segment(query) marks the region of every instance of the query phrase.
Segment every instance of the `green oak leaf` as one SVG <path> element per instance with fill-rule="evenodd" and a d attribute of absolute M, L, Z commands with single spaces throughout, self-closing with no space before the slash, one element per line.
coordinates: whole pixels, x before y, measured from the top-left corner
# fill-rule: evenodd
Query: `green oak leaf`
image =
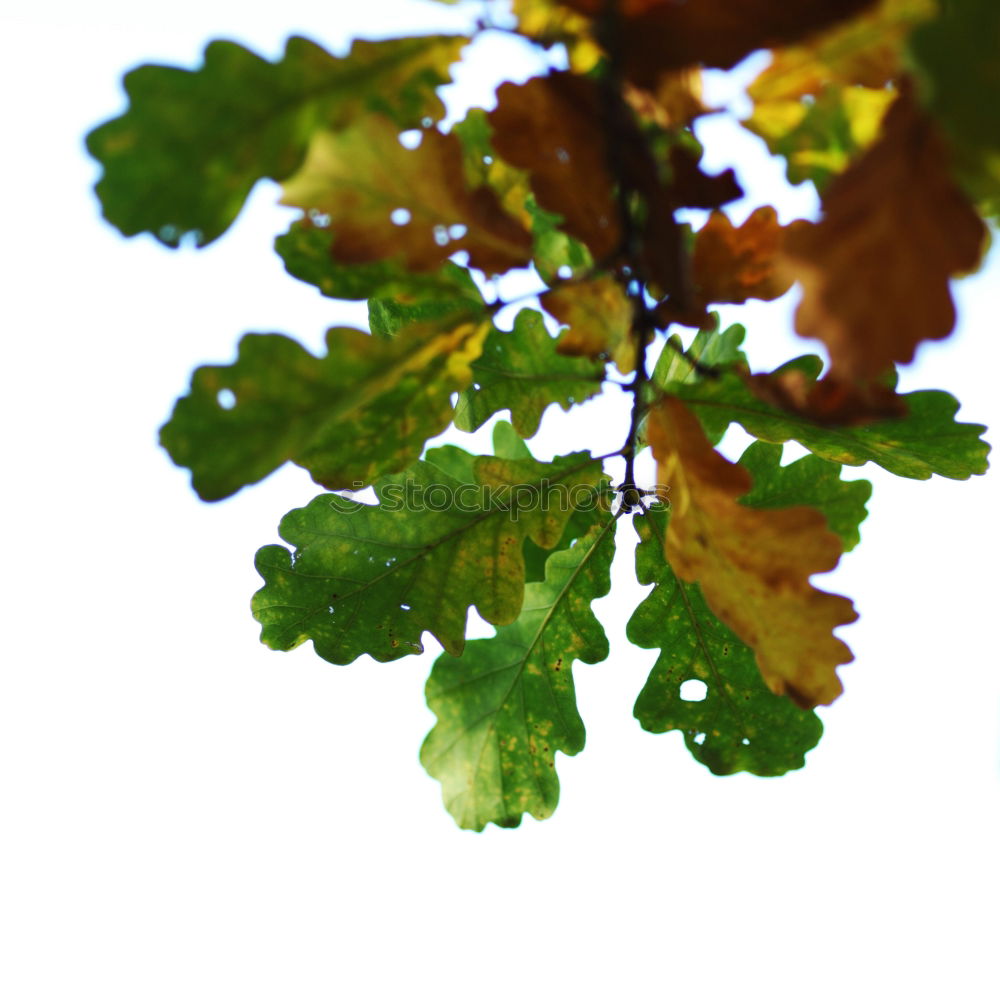
<path fill-rule="evenodd" d="M 357 264 L 341 264 L 333 259 L 331 250 L 333 235 L 325 218 L 315 212 L 292 223 L 288 231 L 276 238 L 274 246 L 288 273 L 299 280 L 315 286 L 323 295 L 331 298 L 351 300 L 393 299 L 432 306 L 435 301 L 474 300 L 482 309 L 482 297 L 465 269 L 448 261 L 441 269 L 425 272 L 410 272 L 400 261 L 388 260 Z"/>
<path fill-rule="evenodd" d="M 272 544 L 258 551 L 256 566 L 266 585 L 253 598 L 253 612 L 262 627 L 262 640 L 273 649 L 288 650 L 310 638 L 318 655 L 334 663 L 347 663 L 366 653 L 383 662 L 422 650 L 421 634 L 427 630 L 454 656 L 462 653 L 468 607 L 475 606 L 484 620 L 500 626 L 514 621 L 522 608 L 525 580 L 523 541 L 528 536 L 540 547 L 551 549 L 559 542 L 574 508 L 592 501 L 601 481 L 601 466 L 586 453 L 574 453 L 549 463 L 484 457 L 462 459 L 453 446 L 430 453 L 439 463 L 419 461 L 403 473 L 385 477 L 374 484 L 379 504 L 371 507 L 334 494 L 320 495 L 304 508 L 291 511 L 281 522 L 280 534 L 295 550 Z M 474 481 L 452 476 L 445 467 L 463 474 L 471 459 Z"/>
<path fill-rule="evenodd" d="M 146 65 L 127 73 L 124 84 L 130 103 L 126 113 L 93 129 L 87 139 L 87 149 L 105 168 L 96 188 L 107 220 L 128 236 L 148 231 L 167 246 L 176 247 L 190 233 L 200 247 L 212 242 L 230 226 L 258 179 L 286 179 L 302 164 L 311 134 L 319 128 L 340 128 L 366 110 L 389 115 L 403 129 L 419 126 L 427 118 L 438 120 L 445 112 L 435 90 L 450 80 L 448 69 L 468 39 L 448 36 L 427 36 L 375 42 L 356 40 L 347 56 L 338 59 L 305 38 L 290 38 L 281 61 L 270 63 L 233 41 L 214 41 L 206 47 L 202 68 L 192 71 L 170 66 Z"/>
<path fill-rule="evenodd" d="M 790 699 L 774 694 L 762 680 L 752 649 L 736 637 L 708 607 L 697 584 L 679 581 L 665 559 L 663 549 L 669 512 L 658 505 L 634 521 L 641 542 L 636 550 L 636 570 L 639 583 L 656 585 L 630 618 L 626 628 L 627 638 L 637 646 L 662 650 L 635 704 L 634 715 L 645 730 L 656 733 L 679 729 L 692 756 L 719 776 L 744 771 L 763 776 L 776 776 L 804 766 L 804 754 L 818 743 L 824 727 L 814 712 L 798 708 Z M 701 681 L 707 688 L 703 700 L 685 700 L 681 685 L 690 680 Z"/>
<path fill-rule="evenodd" d="M 569 548 L 575 539 L 582 537 L 593 526 L 595 514 L 601 514 L 612 510 L 614 497 L 609 478 L 603 476 L 593 497 L 594 503 L 577 506 L 570 515 L 560 541 L 556 545 L 557 549 Z M 509 422 L 500 420 L 493 428 L 493 450 L 497 457 L 515 460 L 533 457 L 527 445 Z M 552 551 L 542 548 L 529 537 L 524 540 L 525 579 L 529 582 L 537 582 L 545 579 L 545 564 Z M 428 461 L 435 461 L 429 451 L 426 457 Z M 444 450 L 435 448 L 434 453 Z"/>
<path fill-rule="evenodd" d="M 587 246 L 561 230 L 562 217 L 539 207 L 533 196 L 526 198 L 526 206 L 532 218 L 533 255 L 536 268 L 543 281 L 551 287 L 559 285 L 562 281 L 585 274 L 593 268 L 593 259 Z"/>
<path fill-rule="evenodd" d="M 589 604 L 609 592 L 615 520 L 607 514 L 572 547 L 549 555 L 544 582 L 527 584 L 523 609 L 516 621 L 497 630 L 495 637 L 470 641 L 461 657 L 444 654 L 436 660 L 426 688 L 427 703 L 438 719 L 421 748 L 421 761 L 429 773 L 441 782 L 444 803 L 462 829 L 482 830 L 490 821 L 502 827 L 516 827 L 526 812 L 541 820 L 551 815 L 558 803 L 559 785 L 555 770 L 556 750 L 573 756 L 585 746 L 585 728 L 577 710 L 571 669 L 574 659 L 593 664 L 608 657 L 609 643 Z"/>
<path fill-rule="evenodd" d="M 867 515 L 866 504 L 872 493 L 871 484 L 864 480 L 845 481 L 840 478 L 840 466 L 810 454 L 785 466 L 781 465 L 782 445 L 757 441 L 750 445 L 739 460 L 753 475 L 753 488 L 739 500 L 742 504 L 759 509 L 772 509 L 800 505 L 818 507 L 826 517 L 829 528 L 842 539 L 845 552 L 853 549 L 860 541 L 859 526 Z"/>
<path fill-rule="evenodd" d="M 720 332 L 720 321 L 717 313 L 710 313 L 712 325 L 698 331 L 687 349 L 683 350 L 681 338 L 675 334 L 670 336 L 655 365 L 651 380 L 655 387 L 671 386 L 675 383 L 698 384 L 705 379 L 690 361 L 721 371 L 736 366 L 746 364 L 746 357 L 740 348 L 745 335 L 745 328 L 737 323 Z M 714 445 L 720 441 L 731 421 L 724 416 L 707 413 L 698 415 L 707 435 Z"/>
<path fill-rule="evenodd" d="M 604 379 L 605 365 L 599 360 L 563 356 L 556 352 L 556 341 L 546 330 L 541 313 L 526 308 L 517 314 L 512 331 L 492 330 L 484 345 L 482 354 L 473 365 L 473 385 L 462 392 L 455 410 L 455 426 L 464 431 L 474 431 L 496 413 L 505 409 L 510 410 L 513 426 L 520 436 L 527 439 L 537 432 L 544 410 L 552 403 L 557 403 L 565 410 L 599 393 Z"/>
<path fill-rule="evenodd" d="M 246 334 L 242 339 L 234 365 L 200 367 L 193 374 L 190 393 L 177 401 L 171 418 L 161 431 L 161 442 L 176 463 L 191 469 L 193 487 L 204 500 L 220 500 L 265 477 L 289 459 L 306 468 L 317 482 L 332 489 L 359 489 L 384 473 L 400 471 L 421 454 L 425 441 L 444 430 L 452 418 L 451 394 L 468 385 L 470 360 L 478 355 L 490 325 L 486 319 L 466 314 L 407 328 L 406 333 L 387 341 L 350 328 L 333 328 L 326 333 L 327 356 L 318 359 L 294 341 L 280 334 Z"/>
<path fill-rule="evenodd" d="M 725 372 L 715 379 L 703 378 L 687 381 L 668 381 L 658 365 L 653 375 L 654 386 L 683 400 L 698 416 L 710 437 L 716 442 L 730 422 L 740 423 L 748 433 L 762 440 L 779 443 L 794 439 L 823 459 L 857 467 L 871 460 L 895 475 L 924 481 L 934 473 L 955 480 L 986 472 L 989 445 L 980 438 L 986 427 L 954 421 L 959 404 L 949 393 L 936 390 L 922 390 L 901 395 L 909 411 L 905 417 L 853 427 L 826 426 L 774 407 L 753 395 L 736 372 Z M 816 380 L 823 364 L 816 356 L 803 356 L 782 366 L 775 374 L 796 370 Z M 742 340 L 742 328 L 732 327 L 719 337 Z"/>

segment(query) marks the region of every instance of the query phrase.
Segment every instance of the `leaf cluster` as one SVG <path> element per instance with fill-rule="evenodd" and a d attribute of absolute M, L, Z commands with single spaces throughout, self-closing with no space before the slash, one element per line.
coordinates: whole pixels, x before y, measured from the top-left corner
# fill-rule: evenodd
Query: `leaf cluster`
<path fill-rule="evenodd" d="M 550 816 L 560 797 L 555 753 L 577 754 L 586 734 L 574 700 L 573 664 L 605 661 L 609 642 L 590 605 L 608 593 L 618 522 L 633 519 L 638 582 L 653 586 L 627 623 L 629 640 L 659 653 L 634 711 L 649 732 L 680 731 L 693 757 L 717 774 L 778 775 L 800 766 L 823 732 L 814 710 L 840 695 L 838 667 L 853 657 L 836 630 L 857 618 L 852 602 L 810 583 L 858 543 L 870 485 L 841 479 L 841 466 L 873 462 L 901 477 L 966 479 L 987 470 L 983 427 L 956 422 L 957 401 L 941 390 L 897 394 L 895 366 L 911 361 L 920 343 L 948 337 L 956 322 L 949 281 L 978 267 L 1000 197 L 996 122 L 999 12 L 992 0 L 698 0 L 514 0 L 512 20 L 476 30 L 513 32 L 540 49 L 564 48 L 567 68 L 498 87 L 493 110 L 473 109 L 449 129 L 439 94 L 471 36 L 426 36 L 357 43 L 340 58 L 299 37 L 272 63 L 233 42 L 211 42 L 198 69 L 143 65 L 125 77 L 129 108 L 88 135 L 88 149 L 104 168 L 97 188 L 107 220 L 127 235 L 147 232 L 167 246 L 210 243 L 226 232 L 257 180 L 273 179 L 300 215 L 274 245 L 288 273 L 332 298 L 368 300 L 370 329 L 331 328 L 319 358 L 282 333 L 246 333 L 232 363 L 200 366 L 161 432 L 161 442 L 204 500 L 219 501 L 294 461 L 326 491 L 281 520 L 282 544 L 260 549 L 253 611 L 268 647 L 285 651 L 309 640 L 322 658 L 340 665 L 366 655 L 383 662 L 422 652 L 427 632 L 443 647 L 426 686 L 436 720 L 420 755 L 459 825 L 472 829 Z M 699 88 L 702 68 L 729 69 L 759 48 L 773 59 L 748 89 L 754 108 L 744 123 L 786 161 L 789 179 L 817 184 L 822 216 L 783 225 L 769 206 L 738 223 L 723 209 L 742 195 L 734 171 L 706 173 L 693 123 L 708 113 Z M 797 332 L 824 344 L 831 364 L 806 355 L 770 372 L 754 372 L 742 350 L 743 328 L 720 329 L 713 305 L 776 299 L 798 284 Z M 613 457 L 578 450 L 541 462 L 527 447 L 549 406 L 580 407 L 614 381 L 631 395 L 631 417 Z M 532 276 L 537 290 L 507 330 L 495 321 L 508 302 L 485 294 L 491 279 L 514 272 Z M 469 433 L 494 419 L 493 454 L 425 445 L 450 426 Z M 735 464 L 715 449 L 731 423 L 758 439 Z M 466 640 L 469 609 L 497 628 L 493 638 Z M 637 482 L 636 456 L 650 447 L 657 479 Z M 796 441 L 812 454 L 782 465 L 783 442 Z M 690 208 L 709 213 L 696 232 L 678 219 Z M 603 463 L 624 458 L 623 479 L 612 484 Z M 344 494 L 373 486 L 374 505 Z"/>

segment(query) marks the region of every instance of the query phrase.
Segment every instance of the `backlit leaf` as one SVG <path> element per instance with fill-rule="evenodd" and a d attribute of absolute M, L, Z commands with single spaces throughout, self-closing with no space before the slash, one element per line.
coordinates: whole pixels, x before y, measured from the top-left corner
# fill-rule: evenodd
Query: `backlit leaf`
<path fill-rule="evenodd" d="M 715 379 L 699 378 L 683 361 L 671 358 L 665 350 L 653 374 L 653 384 L 682 399 L 699 418 L 713 442 L 719 440 L 731 421 L 741 424 L 747 432 L 762 440 L 779 443 L 794 439 L 823 459 L 857 467 L 870 460 L 896 475 L 923 480 L 934 474 L 962 480 L 986 472 L 989 446 L 979 437 L 987 428 L 976 424 L 958 423 L 954 418 L 960 404 L 949 394 L 938 390 L 923 390 L 901 395 L 908 412 L 904 418 L 851 427 L 825 426 L 798 414 L 780 410 L 756 396 L 736 372 L 725 372 Z M 704 347 L 702 357 L 735 357 L 745 331 L 736 325 L 715 337 L 721 342 L 718 348 Z M 816 380 L 823 362 L 812 355 L 788 363 L 776 373 L 801 372 L 806 379 Z M 701 342 L 711 343 L 710 335 Z"/>
<path fill-rule="evenodd" d="M 967 191 L 995 221 L 1000 219 L 1000 129 L 997 124 L 997 107 L 1000 100 L 1000 6 L 993 0 L 940 0 L 938 16 L 915 31 L 910 42 L 910 50 L 918 75 L 921 99 L 944 129 L 951 141 L 959 174 Z"/>
<path fill-rule="evenodd" d="M 843 548 L 817 509 L 798 505 L 777 510 L 752 510 L 737 501 L 751 489 L 752 478 L 745 468 L 731 463 L 714 451 L 693 414 L 679 400 L 667 397 L 651 410 L 647 434 L 657 462 L 658 487 L 670 491 L 671 515 L 666 534 L 666 557 L 677 576 L 686 582 L 697 582 L 713 612 L 753 650 L 764 680 L 775 694 L 786 694 L 804 708 L 832 702 L 842 691 L 835 667 L 853 659 L 850 651 L 832 630 L 857 619 L 850 600 L 815 589 L 808 578 L 835 568 Z"/>
<path fill-rule="evenodd" d="M 491 324 L 481 317 L 458 314 L 445 321 L 408 328 L 406 334 L 388 342 L 350 328 L 333 328 L 326 334 L 327 356 L 317 359 L 293 340 L 278 334 L 247 334 L 241 341 L 236 363 L 228 366 L 203 366 L 194 372 L 190 394 L 178 400 L 171 418 L 161 431 L 161 441 L 176 463 L 192 469 L 192 484 L 204 500 L 219 500 L 261 479 L 289 460 L 307 468 L 318 483 L 333 489 L 362 487 L 381 474 L 400 470 L 418 457 L 426 440 L 444 430 L 452 416 L 451 394 L 469 384 L 471 361 L 478 356 Z"/>
<path fill-rule="evenodd" d="M 571 668 L 575 659 L 591 664 L 607 658 L 609 648 L 605 633 L 589 607 L 592 601 L 609 593 L 615 521 L 605 512 L 596 525 L 572 547 L 549 555 L 544 582 L 527 584 L 522 612 L 515 622 L 499 629 L 493 638 L 469 641 L 461 658 L 444 653 L 435 663 L 426 688 L 427 701 L 438 720 L 421 749 L 421 761 L 430 774 L 441 781 L 445 804 L 462 828 L 480 830 L 489 822 L 508 827 L 518 825 L 526 812 L 541 820 L 551 815 L 558 803 L 559 787 L 554 758 L 557 750 L 572 756 L 584 748 L 585 730 L 577 710 Z"/>
<path fill-rule="evenodd" d="M 824 191 L 822 220 L 818 224 L 799 227 L 784 243 L 790 273 L 803 284 L 803 297 L 796 315 L 796 330 L 803 336 L 821 339 L 830 352 L 832 375 L 849 380 L 874 380 L 891 369 L 894 363 L 911 361 L 920 342 L 948 337 L 955 323 L 955 311 L 949 288 L 950 278 L 975 268 L 984 247 L 986 232 L 980 219 L 951 179 L 947 152 L 931 120 L 916 107 L 911 95 L 903 93 L 889 110 L 880 139 Z"/>
<path fill-rule="evenodd" d="M 481 303 L 481 294 L 470 295 L 470 279 L 466 271 L 448 262 L 438 269 L 425 272 L 411 272 L 397 260 L 392 259 L 356 264 L 344 264 L 334 260 L 332 253 L 333 235 L 329 227 L 329 220 L 321 216 L 317 220 L 308 216 L 294 222 L 288 231 L 275 239 L 275 249 L 281 258 L 288 273 L 302 281 L 315 286 L 326 297 L 351 300 L 379 298 L 394 298 L 417 302 L 440 298 L 450 301 L 470 298 Z"/>
<path fill-rule="evenodd" d="M 536 434 L 543 412 L 549 404 L 557 403 L 565 410 L 599 393 L 604 377 L 604 363 L 583 358 L 567 357 L 557 352 L 557 343 L 546 330 L 540 312 L 523 309 L 517 316 L 510 332 L 493 329 L 485 341 L 482 354 L 472 365 L 472 385 L 462 392 L 455 410 L 455 424 L 460 430 L 474 431 L 494 414 L 505 409 L 510 410 L 513 426 L 523 439 Z"/>
<path fill-rule="evenodd" d="M 550 290 L 539 298 L 544 309 L 568 328 L 561 331 L 556 349 L 560 354 L 572 357 L 599 358 L 612 359 L 623 374 L 628 374 L 636 370 L 637 344 L 633 329 L 633 306 L 620 283 L 610 276 L 602 275 L 589 280 Z"/>
<path fill-rule="evenodd" d="M 644 729 L 657 734 L 679 729 L 692 756 L 718 775 L 744 771 L 763 776 L 776 776 L 803 766 L 805 753 L 817 744 L 824 728 L 814 712 L 798 707 L 790 699 L 773 693 L 763 681 L 752 650 L 721 622 L 707 605 L 697 584 L 679 581 L 663 554 L 669 512 L 655 507 L 634 522 L 641 541 L 636 550 L 636 571 L 640 584 L 656 584 L 628 621 L 627 638 L 640 647 L 661 650 L 635 705 L 634 714 Z M 703 700 L 681 696 L 686 681 L 701 681 L 706 687 Z"/>
<path fill-rule="evenodd" d="M 284 183 L 283 203 L 327 216 L 333 236 L 331 252 L 335 260 L 353 265 L 393 259 L 414 272 L 433 271 L 459 250 L 468 252 L 470 265 L 492 274 L 527 265 L 531 257 L 531 237 L 525 228 L 502 208 L 495 192 L 486 186 L 470 188 L 465 179 L 462 149 L 456 136 L 431 129 L 422 129 L 419 147 L 407 148 L 400 141 L 400 130 L 390 118 L 373 116 L 340 131 L 314 134 L 303 167 Z"/>
<path fill-rule="evenodd" d="M 175 247 L 190 233 L 199 246 L 212 242 L 230 226 L 255 183 L 264 177 L 282 181 L 300 167 L 311 133 L 320 128 L 339 128 L 368 110 L 390 115 L 399 129 L 413 128 L 426 119 L 438 120 L 445 112 L 435 90 L 449 81 L 448 68 L 468 40 L 460 37 L 429 36 L 374 42 L 356 40 L 347 56 L 338 59 L 304 38 L 291 38 L 279 63 L 268 62 L 232 41 L 213 41 L 206 49 L 202 68 L 194 71 L 150 64 L 131 71 L 124 79 L 130 106 L 125 114 L 96 128 L 87 138 L 88 150 L 106 169 L 96 188 L 107 219 L 127 236 L 148 231 L 166 245 Z"/>
<path fill-rule="evenodd" d="M 254 615 L 262 626 L 262 640 L 272 648 L 286 650 L 312 639 L 317 654 L 333 663 L 347 663 L 366 653 L 383 662 L 423 650 L 421 634 L 428 630 L 452 656 L 463 653 L 467 610 L 474 606 L 485 620 L 498 626 L 514 622 L 521 610 L 526 579 L 522 544 L 525 538 L 549 550 L 561 540 L 568 519 L 578 506 L 596 508 L 603 499 L 601 465 L 582 452 L 547 462 L 480 457 L 473 461 L 474 482 L 456 478 L 433 461 L 419 461 L 404 472 L 375 483 L 379 506 L 367 506 L 334 494 L 317 496 L 307 507 L 292 511 L 282 520 L 280 534 L 295 551 L 274 544 L 258 551 L 256 566 L 266 583 L 253 600 Z"/>
<path fill-rule="evenodd" d="M 617 6 L 623 20 L 616 34 L 621 40 L 626 75 L 639 85 L 653 89 L 662 73 L 699 64 L 724 69 L 730 68 L 755 50 L 789 45 L 823 29 L 854 16 L 873 6 L 875 0 L 798 0 L 792 3 L 781 0 L 700 0 L 680 4 L 672 0 L 622 0 Z M 599 20 L 606 14 L 606 0 L 561 0 L 566 6 Z"/>

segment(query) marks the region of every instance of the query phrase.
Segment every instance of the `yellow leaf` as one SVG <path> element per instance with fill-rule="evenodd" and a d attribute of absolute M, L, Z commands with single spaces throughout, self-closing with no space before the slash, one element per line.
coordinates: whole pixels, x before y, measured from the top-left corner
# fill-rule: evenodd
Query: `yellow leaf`
<path fill-rule="evenodd" d="M 542 295 L 540 300 L 545 310 L 568 327 L 560 336 L 556 349 L 560 355 L 594 357 L 607 356 L 613 359 L 623 374 L 634 372 L 637 358 L 637 346 L 632 331 L 633 308 L 621 285 L 611 277 L 605 275 L 585 282 L 555 289 Z"/>
<path fill-rule="evenodd" d="M 835 668 L 853 658 L 847 646 L 832 633 L 834 629 L 857 619 L 851 600 L 814 589 L 809 576 L 835 568 L 843 547 L 818 510 L 802 506 L 762 511 L 743 506 L 737 500 L 753 486 L 749 472 L 714 452 L 697 419 L 679 400 L 668 397 L 652 407 L 647 430 L 657 464 L 659 488 L 669 490 L 671 509 L 664 554 L 677 576 L 688 582 L 697 582 L 714 613 L 753 649 L 764 680 L 774 693 L 785 694 L 805 708 L 832 702 L 842 690 Z"/>

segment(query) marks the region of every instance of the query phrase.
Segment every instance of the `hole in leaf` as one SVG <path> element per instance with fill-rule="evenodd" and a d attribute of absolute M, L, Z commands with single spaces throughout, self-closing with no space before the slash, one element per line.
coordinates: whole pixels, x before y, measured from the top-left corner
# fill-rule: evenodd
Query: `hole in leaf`
<path fill-rule="evenodd" d="M 431 127 L 433 124 L 433 119 L 428 116 L 424 116 L 421 120 L 422 127 L 427 128 Z"/>
<path fill-rule="evenodd" d="M 695 679 L 690 679 L 683 682 L 680 686 L 679 694 L 681 699 L 688 702 L 699 702 L 705 700 L 708 690 L 707 686 L 703 681 Z"/>
<path fill-rule="evenodd" d="M 330 225 L 331 217 L 327 214 L 315 209 L 310 209 L 308 213 L 308 217 L 313 226 L 320 228 L 326 228 Z"/>
<path fill-rule="evenodd" d="M 420 146 L 423 136 L 421 131 L 417 129 L 410 129 L 399 134 L 398 138 L 400 143 L 404 148 L 412 150 Z"/>
<path fill-rule="evenodd" d="M 390 218 L 393 224 L 399 226 L 403 226 L 409 223 L 412 217 L 410 211 L 405 208 L 399 207 L 390 212 Z"/>
<path fill-rule="evenodd" d="M 555 154 L 558 161 L 563 164 L 567 164 L 570 158 L 568 152 L 562 146 L 555 149 Z"/>
<path fill-rule="evenodd" d="M 487 165 L 491 165 L 494 161 L 492 156 L 487 154 L 482 157 L 482 162 Z"/>
<path fill-rule="evenodd" d="M 450 241 L 448 230 L 444 225 L 435 225 L 433 231 L 435 242 L 440 246 L 446 246 Z"/>
<path fill-rule="evenodd" d="M 741 741 L 742 745 L 746 746 L 750 745 L 750 741 L 748 738 L 744 737 Z"/>
<path fill-rule="evenodd" d="M 411 610 L 411 606 L 407 604 L 403 603 L 402 602 L 399 606 L 401 610 L 407 611 Z"/>
<path fill-rule="evenodd" d="M 453 224 L 448 228 L 448 232 L 450 239 L 455 240 L 461 239 L 467 232 L 467 226 L 460 224 Z"/>
<path fill-rule="evenodd" d="M 559 278 L 565 280 L 571 278 L 573 273 L 572 268 L 567 265 L 561 265 L 556 272 Z"/>
<path fill-rule="evenodd" d="M 697 733 L 693 738 L 693 742 L 701 746 L 705 741 L 706 737 L 706 733 Z"/>
<path fill-rule="evenodd" d="M 235 407 L 237 400 L 234 392 L 226 387 L 218 391 L 216 399 L 219 406 L 224 409 L 230 410 Z"/>

